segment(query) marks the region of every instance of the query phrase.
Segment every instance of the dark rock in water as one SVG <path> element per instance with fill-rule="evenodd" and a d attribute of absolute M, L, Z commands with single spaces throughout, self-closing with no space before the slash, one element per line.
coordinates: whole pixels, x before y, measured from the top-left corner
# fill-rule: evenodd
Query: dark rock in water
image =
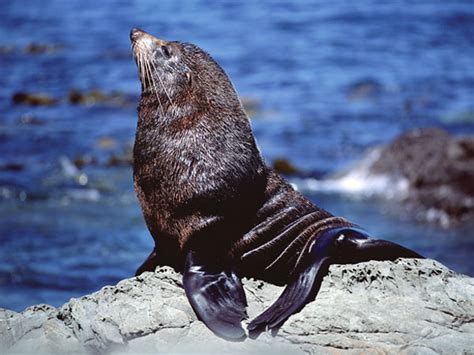
<path fill-rule="evenodd" d="M 113 154 L 109 159 L 107 165 L 111 167 L 120 166 L 132 166 L 133 164 L 133 155 L 125 153 L 121 155 L 117 155 Z"/>
<path fill-rule="evenodd" d="M 132 166 L 133 164 L 133 144 L 126 144 L 125 146 L 119 154 L 112 154 L 109 160 L 107 165 L 111 167 L 118 166 Z"/>
<path fill-rule="evenodd" d="M 32 43 L 25 47 L 24 51 L 29 54 L 38 54 L 53 53 L 58 51 L 62 49 L 62 46 L 54 44 L 48 44 Z"/>
<path fill-rule="evenodd" d="M 68 99 L 71 103 L 75 104 L 79 104 L 83 100 L 83 96 L 78 90 L 72 89 L 71 89 L 68 94 Z"/>
<path fill-rule="evenodd" d="M 104 104 L 116 106 L 125 106 L 131 104 L 132 101 L 123 94 L 118 92 L 106 93 L 96 89 L 94 89 L 88 92 L 81 92 L 75 89 L 71 89 L 68 94 L 68 99 L 71 104 L 91 105 Z"/>
<path fill-rule="evenodd" d="M 444 225 L 448 225 L 454 221 L 474 218 L 474 136 L 454 137 L 441 129 L 429 128 L 411 131 L 400 136 L 387 146 L 382 148 L 378 157 L 369 168 L 370 173 L 374 175 L 388 175 L 404 179 L 408 182 L 409 190 L 405 200 L 414 207 L 425 211 L 426 219 L 434 219 Z"/>
<path fill-rule="evenodd" d="M 380 94 L 383 90 L 383 86 L 377 81 L 369 78 L 370 79 L 365 79 L 358 81 L 354 83 L 349 86 L 347 95 L 349 100 L 357 101 L 362 100 L 366 100 L 373 99 Z"/>
<path fill-rule="evenodd" d="M 0 171 L 7 171 L 16 172 L 21 171 L 24 169 L 24 165 L 19 163 L 14 162 L 10 162 L 12 163 L 0 164 Z"/>
<path fill-rule="evenodd" d="M 0 55 L 3 55 L 10 54 L 14 52 L 15 52 L 15 47 L 10 45 L 0 45 Z"/>
<path fill-rule="evenodd" d="M 286 175 L 293 175 L 299 173 L 299 169 L 298 169 L 288 160 L 284 158 L 278 158 L 274 160 L 272 165 L 274 170 L 278 172 L 279 173 Z"/>
<path fill-rule="evenodd" d="M 406 211 L 417 220 L 433 222 L 444 227 L 449 227 L 460 222 L 474 220 L 474 136 L 463 136 L 455 137 L 440 129 L 434 128 L 415 129 L 399 136 L 387 145 L 373 148 L 354 166 L 347 171 L 341 172 L 320 180 L 313 182 L 312 188 L 327 189 L 359 194 L 367 196 L 379 196 L 399 202 L 393 205 L 396 211 L 398 206 L 403 215 Z"/>
<path fill-rule="evenodd" d="M 76 157 L 73 162 L 75 166 L 79 169 L 83 168 L 84 166 L 97 164 L 97 159 L 93 157 L 90 155 L 84 155 L 82 156 Z"/>
<path fill-rule="evenodd" d="M 12 99 L 13 103 L 18 104 L 22 104 L 35 106 L 46 105 L 53 105 L 57 103 L 56 99 L 47 94 L 41 93 L 34 93 L 18 92 L 13 95 Z"/>

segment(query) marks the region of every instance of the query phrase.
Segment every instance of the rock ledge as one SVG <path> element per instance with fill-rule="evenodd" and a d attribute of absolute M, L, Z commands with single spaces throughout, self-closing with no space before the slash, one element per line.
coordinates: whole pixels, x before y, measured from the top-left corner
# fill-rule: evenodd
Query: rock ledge
<path fill-rule="evenodd" d="M 107 286 L 95 293 L 71 300 L 58 309 L 48 305 L 35 305 L 20 313 L 0 308 L 0 353 L 7 353 L 170 353 L 248 352 L 297 353 L 382 353 L 469 353 L 474 352 L 474 279 L 454 272 L 432 260 L 399 259 L 395 262 L 370 262 L 353 265 L 333 265 L 324 281 L 317 299 L 287 321 L 275 336 L 264 333 L 257 340 L 248 339 L 243 342 L 228 342 L 213 335 L 195 316 L 184 295 L 181 283 L 181 276 L 168 267 L 159 268 L 153 273 L 145 273 L 139 277 L 123 280 L 115 286 Z M 249 306 L 249 317 L 253 318 L 276 299 L 282 288 L 254 280 L 244 280 Z"/>

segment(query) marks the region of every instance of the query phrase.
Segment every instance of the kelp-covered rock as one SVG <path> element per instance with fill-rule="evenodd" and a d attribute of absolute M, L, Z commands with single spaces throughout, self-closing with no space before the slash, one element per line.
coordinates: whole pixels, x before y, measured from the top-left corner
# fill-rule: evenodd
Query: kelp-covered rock
<path fill-rule="evenodd" d="M 12 97 L 12 103 L 19 104 L 35 106 L 48 106 L 56 104 L 58 101 L 50 95 L 43 93 L 38 93 L 16 92 Z"/>
<path fill-rule="evenodd" d="M 32 54 L 48 54 L 55 53 L 64 49 L 64 46 L 59 44 L 55 44 L 35 43 L 29 43 L 24 49 L 25 53 Z"/>
<path fill-rule="evenodd" d="M 284 158 L 278 158 L 273 161 L 272 166 L 275 171 L 282 174 L 287 175 L 292 175 L 296 174 L 300 172 L 290 161 Z"/>
<path fill-rule="evenodd" d="M 123 93 L 117 92 L 113 92 L 107 93 L 97 89 L 94 89 L 87 92 L 81 92 L 75 89 L 71 89 L 68 94 L 68 101 L 72 104 L 78 104 L 90 106 L 103 104 L 104 105 L 121 106 L 125 106 L 132 105 L 135 101 Z"/>
<path fill-rule="evenodd" d="M 184 294 L 180 275 L 168 267 L 158 268 L 155 273 L 145 273 L 138 277 L 125 280 L 79 299 L 73 299 L 58 309 L 45 305 L 33 306 L 21 313 L 0 310 L 0 349 L 2 353 L 27 352 L 82 353 L 111 352 L 129 353 L 158 352 L 226 352 L 331 353 L 335 351 L 351 353 L 412 352 L 467 353 L 474 350 L 474 279 L 456 273 L 432 260 L 399 259 L 395 262 L 370 262 L 353 265 L 333 265 L 324 280 L 317 299 L 287 321 L 275 336 L 264 333 L 254 340 L 249 338 L 243 342 L 228 342 L 217 337 L 197 319 Z M 249 305 L 248 312 L 252 319 L 273 302 L 282 289 L 260 281 L 243 280 Z"/>

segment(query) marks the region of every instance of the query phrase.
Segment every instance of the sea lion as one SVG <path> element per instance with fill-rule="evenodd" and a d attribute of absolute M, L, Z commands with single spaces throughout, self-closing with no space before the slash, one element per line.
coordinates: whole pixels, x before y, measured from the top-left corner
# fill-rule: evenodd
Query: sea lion
<path fill-rule="evenodd" d="M 133 52 L 138 68 L 142 89 L 138 112 L 138 120 L 134 150 L 134 184 L 147 226 L 155 241 L 155 248 L 136 274 L 153 269 L 158 265 L 170 265 L 183 272 L 183 284 L 189 301 L 199 318 L 215 333 L 227 339 L 241 339 L 246 336 L 240 322 L 246 317 L 246 300 L 240 277 L 257 277 L 279 285 L 287 285 L 279 299 L 248 325 L 250 334 L 257 334 L 265 328 L 276 329 L 290 316 L 315 298 L 330 263 L 353 263 L 370 260 L 393 260 L 399 257 L 422 257 L 415 252 L 388 241 L 370 239 L 362 229 L 342 217 L 336 217 L 313 204 L 265 164 L 258 149 L 246 114 L 231 82 L 221 67 L 204 51 L 193 44 L 161 40 L 135 27 L 130 33 Z"/>

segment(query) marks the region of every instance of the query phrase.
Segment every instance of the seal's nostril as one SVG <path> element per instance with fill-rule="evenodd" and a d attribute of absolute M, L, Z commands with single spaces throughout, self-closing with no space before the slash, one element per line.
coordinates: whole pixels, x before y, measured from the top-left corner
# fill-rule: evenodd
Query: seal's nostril
<path fill-rule="evenodd" d="M 133 41 L 137 40 L 138 38 L 142 36 L 145 32 L 138 28 L 135 27 L 131 29 L 130 34 L 130 39 Z"/>

